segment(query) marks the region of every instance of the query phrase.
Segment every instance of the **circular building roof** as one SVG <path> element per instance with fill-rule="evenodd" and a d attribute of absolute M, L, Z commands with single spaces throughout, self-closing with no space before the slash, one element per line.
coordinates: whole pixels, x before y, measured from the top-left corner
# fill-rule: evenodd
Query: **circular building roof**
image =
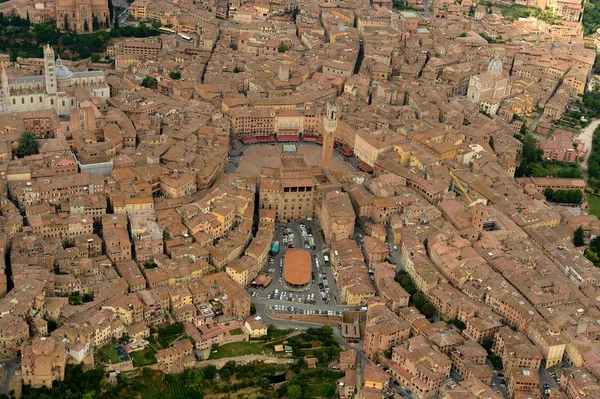
<path fill-rule="evenodd" d="M 488 70 L 491 71 L 502 72 L 503 68 L 503 66 L 501 60 L 498 58 L 494 58 L 490 63 L 488 67 Z"/>
<path fill-rule="evenodd" d="M 73 77 L 72 73 L 66 66 L 62 65 L 58 65 L 57 67 L 56 65 L 56 78 L 59 79 L 65 79 Z"/>
<path fill-rule="evenodd" d="M 312 264 L 311 260 L 311 256 L 309 252 L 303 249 L 298 248 L 288 249 L 284 257 L 283 276 L 286 282 L 295 286 L 302 286 L 308 284 L 311 279 Z"/>

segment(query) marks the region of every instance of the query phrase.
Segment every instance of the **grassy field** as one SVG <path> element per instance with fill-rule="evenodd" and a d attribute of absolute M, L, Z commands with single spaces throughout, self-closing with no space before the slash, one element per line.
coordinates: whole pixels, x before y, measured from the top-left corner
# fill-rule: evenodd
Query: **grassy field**
<path fill-rule="evenodd" d="M 181 383 L 177 382 L 170 382 L 172 383 L 168 383 L 168 388 L 171 395 L 172 399 L 186 399 L 186 390 L 184 386 Z"/>
<path fill-rule="evenodd" d="M 106 345 L 98 350 L 98 354 L 99 354 L 103 362 L 108 363 L 115 363 L 119 362 L 119 360 L 117 354 L 116 354 L 112 345 Z"/>
<path fill-rule="evenodd" d="M 219 346 L 216 353 L 211 353 L 210 358 L 213 359 L 225 358 L 239 356 L 259 354 L 263 354 L 263 346 L 259 344 L 247 342 L 235 342 Z"/>
<path fill-rule="evenodd" d="M 243 332 L 241 328 L 237 328 L 235 329 L 234 329 L 230 331 L 230 335 L 243 335 Z"/>
<path fill-rule="evenodd" d="M 157 361 L 155 357 L 155 352 L 152 348 L 148 348 L 129 353 L 133 360 L 133 364 L 138 367 L 156 363 Z"/>
<path fill-rule="evenodd" d="M 593 195 L 589 195 L 587 196 L 588 206 L 589 210 L 588 208 L 589 213 L 594 215 L 600 218 L 600 198 Z"/>

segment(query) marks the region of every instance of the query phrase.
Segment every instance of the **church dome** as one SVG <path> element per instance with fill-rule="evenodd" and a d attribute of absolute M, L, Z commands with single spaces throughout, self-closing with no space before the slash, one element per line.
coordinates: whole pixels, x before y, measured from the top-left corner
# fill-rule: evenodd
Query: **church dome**
<path fill-rule="evenodd" d="M 62 65 L 58 65 L 57 67 L 56 65 L 56 78 L 59 79 L 67 79 L 73 77 L 72 73 L 66 66 Z"/>
<path fill-rule="evenodd" d="M 503 66 L 501 60 L 497 58 L 494 58 L 490 63 L 488 67 L 488 70 L 491 71 L 502 72 Z"/>
<path fill-rule="evenodd" d="M 68 79 L 72 77 L 73 75 L 72 73 L 66 66 L 62 65 L 62 61 L 60 57 L 57 57 L 56 62 L 55 60 L 56 70 L 56 79 Z"/>

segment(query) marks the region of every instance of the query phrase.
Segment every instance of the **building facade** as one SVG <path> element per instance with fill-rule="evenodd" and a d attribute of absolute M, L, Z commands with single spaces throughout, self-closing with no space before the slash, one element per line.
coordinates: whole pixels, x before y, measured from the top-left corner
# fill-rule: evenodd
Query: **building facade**
<path fill-rule="evenodd" d="M 508 72 L 503 70 L 502 62 L 498 58 L 494 58 L 489 64 L 487 72 L 471 77 L 467 94 L 468 98 L 479 105 L 482 110 L 493 116 L 497 113 L 501 101 L 509 96 L 511 92 L 511 87 L 508 78 Z"/>
<path fill-rule="evenodd" d="M 73 110 L 79 107 L 79 103 L 76 93 L 77 89 L 82 88 L 88 91 L 90 96 L 100 98 L 103 103 L 110 97 L 110 89 L 105 80 L 105 75 L 103 71 L 72 72 L 65 66 L 59 58 L 55 58 L 54 50 L 48 44 L 44 50 L 44 56 L 45 74 L 40 76 L 29 76 L 18 78 L 9 78 L 4 68 L 2 72 L 2 90 L 4 103 L 7 109 L 12 112 L 38 111 L 54 109 L 59 116 L 67 116 Z"/>
<path fill-rule="evenodd" d="M 56 0 L 56 22 L 59 29 L 64 31 L 69 30 L 73 30 L 79 32 L 89 32 L 100 29 L 107 29 L 110 25 L 110 14 L 107 0 Z"/>

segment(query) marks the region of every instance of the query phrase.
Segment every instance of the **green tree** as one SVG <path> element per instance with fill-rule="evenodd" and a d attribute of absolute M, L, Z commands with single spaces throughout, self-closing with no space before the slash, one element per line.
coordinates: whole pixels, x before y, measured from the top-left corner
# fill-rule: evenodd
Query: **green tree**
<path fill-rule="evenodd" d="M 537 141 L 532 135 L 527 135 L 524 139 L 522 152 L 523 154 L 523 159 L 528 161 L 529 163 L 541 161 L 542 160 L 543 150 L 537 147 Z"/>
<path fill-rule="evenodd" d="M 266 389 L 268 389 L 270 386 L 270 381 L 266 378 L 262 378 L 260 384 L 261 388 Z"/>
<path fill-rule="evenodd" d="M 301 399 L 302 397 L 302 390 L 300 385 L 289 385 L 287 388 L 287 395 L 288 399 Z"/>
<path fill-rule="evenodd" d="M 181 78 L 181 73 L 177 71 L 171 71 L 170 73 L 169 71 L 169 76 L 171 79 L 178 80 Z"/>
<path fill-rule="evenodd" d="M 111 22 L 114 18 L 114 8 L 112 0 L 108 0 L 108 5 L 110 18 Z"/>
<path fill-rule="evenodd" d="M 579 247 L 585 245 L 584 238 L 584 231 L 583 229 L 580 225 L 575 231 L 573 237 L 573 244 L 577 247 Z"/>
<path fill-rule="evenodd" d="M 84 23 L 84 31 L 87 32 L 89 31 L 89 26 L 87 20 L 85 20 Z"/>
<path fill-rule="evenodd" d="M 153 23 L 152 21 L 152 25 L 151 23 L 152 28 L 157 29 L 161 27 L 162 27 L 162 23 L 159 21 L 154 21 Z"/>
<path fill-rule="evenodd" d="M 69 30 L 69 24 L 68 20 L 67 15 L 66 13 L 64 16 L 64 30 L 67 31 Z"/>
<path fill-rule="evenodd" d="M 284 53 L 289 50 L 289 47 L 283 43 L 281 43 L 278 48 L 278 52 L 280 53 Z"/>
<path fill-rule="evenodd" d="M 213 365 L 209 365 L 203 369 L 204 373 L 204 379 L 209 381 L 214 379 L 217 374 L 217 368 Z"/>
<path fill-rule="evenodd" d="M 143 80 L 141 84 L 142 87 L 150 88 L 152 89 L 156 89 L 158 84 L 158 83 L 157 79 L 151 76 L 146 76 Z"/>
<path fill-rule="evenodd" d="M 100 54 L 96 53 L 93 53 L 91 58 L 92 60 L 92 62 L 99 62 L 101 58 Z"/>
<path fill-rule="evenodd" d="M 100 24 L 98 20 L 97 16 L 93 16 L 92 26 L 94 31 L 98 30 L 100 28 Z"/>
<path fill-rule="evenodd" d="M 35 135 L 30 132 L 26 131 L 22 133 L 22 134 L 19 140 L 17 151 L 17 157 L 22 158 L 31 155 L 38 154 L 39 150 L 39 144 Z"/>

